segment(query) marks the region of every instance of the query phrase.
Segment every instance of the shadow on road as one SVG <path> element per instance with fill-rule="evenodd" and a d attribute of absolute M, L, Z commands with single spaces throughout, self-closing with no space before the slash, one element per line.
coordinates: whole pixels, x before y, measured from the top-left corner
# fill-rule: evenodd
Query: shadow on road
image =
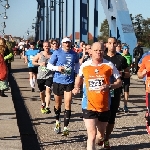
<path fill-rule="evenodd" d="M 64 139 L 57 141 L 49 142 L 45 142 L 41 145 L 43 146 L 56 145 L 65 144 L 66 143 L 70 143 L 83 142 L 87 140 L 87 139 L 86 135 L 77 135 L 79 136 L 69 137 L 65 137 L 67 138 L 63 137 L 66 139 L 62 140 Z"/>
<path fill-rule="evenodd" d="M 130 145 L 132 144 L 128 145 L 120 145 L 111 147 L 111 150 L 136 150 L 143 149 L 147 148 L 145 149 L 150 148 L 150 143 L 139 143 L 141 144 L 136 144 Z"/>
<path fill-rule="evenodd" d="M 14 105 L 15 110 L 16 112 L 17 122 L 19 129 L 22 145 L 22 149 L 25 150 L 40 150 L 43 148 L 39 146 L 41 145 L 40 144 L 38 139 L 38 135 L 36 133 L 34 128 L 33 127 L 32 122 L 30 118 L 30 116 L 27 109 L 25 105 L 22 97 L 18 86 L 16 81 L 12 75 L 10 75 L 10 82 L 11 88 L 12 98 Z M 23 68 L 24 69 L 18 69 L 12 71 L 14 72 L 24 72 L 27 70 Z"/>
<path fill-rule="evenodd" d="M 11 70 L 14 74 L 15 73 L 28 72 L 29 72 L 28 68 L 20 68 L 18 69 L 13 69 Z M 23 77 L 23 79 L 24 79 L 24 78 Z"/>

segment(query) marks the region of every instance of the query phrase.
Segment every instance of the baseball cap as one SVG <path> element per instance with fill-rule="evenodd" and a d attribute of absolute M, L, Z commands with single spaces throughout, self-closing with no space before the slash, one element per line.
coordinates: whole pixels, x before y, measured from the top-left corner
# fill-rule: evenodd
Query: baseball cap
<path fill-rule="evenodd" d="M 63 38 L 61 43 L 70 42 L 71 42 L 70 38 L 66 37 L 64 38 Z"/>
<path fill-rule="evenodd" d="M 128 49 L 129 51 L 129 47 L 127 46 L 123 46 L 122 48 L 123 50 Z"/>

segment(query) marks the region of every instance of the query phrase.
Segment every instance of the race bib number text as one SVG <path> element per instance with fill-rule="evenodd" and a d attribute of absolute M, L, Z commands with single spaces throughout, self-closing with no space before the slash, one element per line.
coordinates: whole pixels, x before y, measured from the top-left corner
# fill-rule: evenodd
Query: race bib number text
<path fill-rule="evenodd" d="M 95 91 L 100 90 L 100 88 L 104 83 L 104 79 L 90 79 L 88 80 L 89 82 L 89 90 L 94 90 Z"/>

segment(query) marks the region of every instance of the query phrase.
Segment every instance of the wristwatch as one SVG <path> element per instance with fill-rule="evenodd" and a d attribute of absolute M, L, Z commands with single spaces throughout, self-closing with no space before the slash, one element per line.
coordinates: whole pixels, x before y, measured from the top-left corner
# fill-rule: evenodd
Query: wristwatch
<path fill-rule="evenodd" d="M 112 88 L 111 84 L 110 86 L 109 84 L 109 90 L 113 89 Z"/>

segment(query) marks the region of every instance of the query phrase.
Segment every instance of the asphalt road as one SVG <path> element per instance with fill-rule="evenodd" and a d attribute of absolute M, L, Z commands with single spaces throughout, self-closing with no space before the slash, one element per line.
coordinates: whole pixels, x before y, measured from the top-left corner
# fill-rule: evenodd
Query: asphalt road
<path fill-rule="evenodd" d="M 72 111 L 71 121 L 69 125 L 70 133 L 69 137 L 63 137 L 60 135 L 55 134 L 53 130 L 55 122 L 53 109 L 54 105 L 54 101 L 52 99 L 50 109 L 51 107 L 52 113 L 50 114 L 41 114 L 40 110 L 41 104 L 39 96 L 39 92 L 36 87 L 36 92 L 32 93 L 29 84 L 29 78 L 27 66 L 23 62 L 23 60 L 16 58 L 12 65 L 13 72 L 12 81 L 12 85 L 14 101 L 17 117 L 19 124 L 18 124 L 20 131 L 21 136 L 24 149 L 31 150 L 29 149 L 36 150 L 40 149 L 49 150 L 80 150 L 85 149 L 86 141 L 86 132 L 85 128 L 84 123 L 80 117 L 81 111 L 81 97 L 77 96 L 73 98 Z M 145 117 L 145 94 L 143 82 L 139 81 L 141 80 L 132 79 L 130 89 L 130 96 L 129 100 L 128 105 L 130 112 L 126 114 L 124 112 L 120 112 L 117 116 L 115 128 L 113 134 L 112 132 L 110 143 L 112 147 L 112 150 L 150 150 L 150 140 L 149 136 L 146 131 L 145 122 L 144 115 Z M 121 106 L 123 107 L 123 102 L 121 102 Z M 64 106 L 62 106 L 62 111 L 64 110 Z M 62 120 L 62 128 L 63 126 L 63 118 Z M 98 150 L 101 147 L 97 147 Z"/>

